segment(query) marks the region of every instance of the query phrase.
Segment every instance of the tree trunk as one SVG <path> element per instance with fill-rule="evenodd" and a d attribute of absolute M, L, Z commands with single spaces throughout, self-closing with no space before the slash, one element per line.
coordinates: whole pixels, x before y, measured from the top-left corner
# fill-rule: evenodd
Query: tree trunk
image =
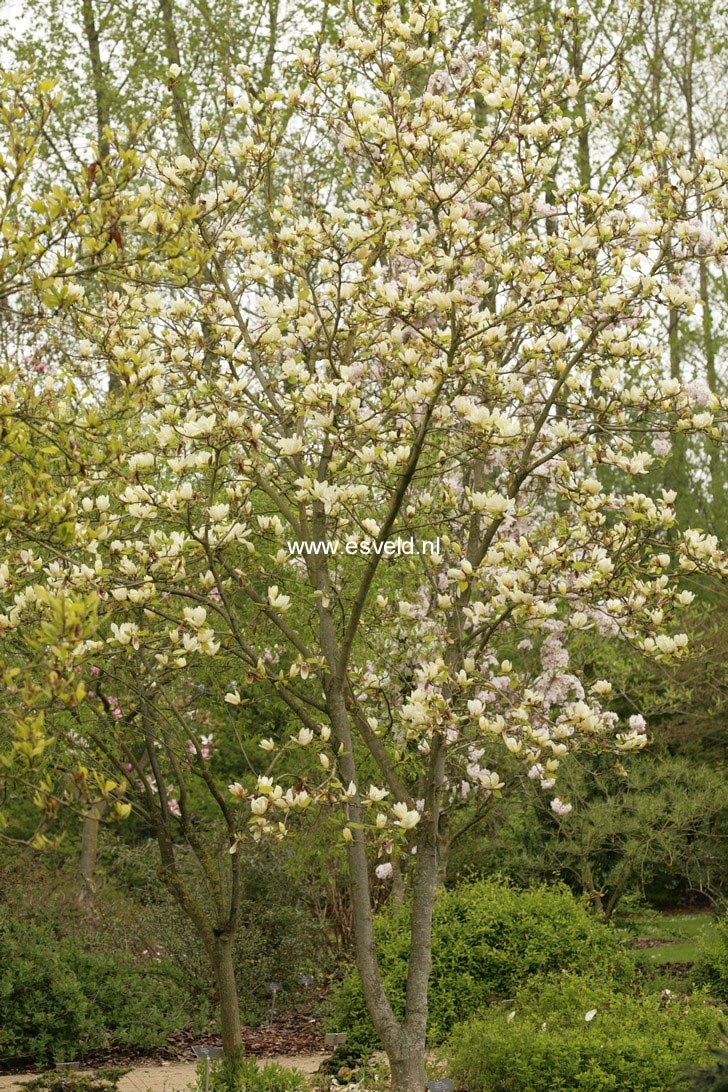
<path fill-rule="evenodd" d="M 92 75 L 92 81 L 95 99 L 98 154 L 100 159 L 105 160 L 109 154 L 109 146 L 107 134 L 107 130 L 110 126 L 110 114 L 108 89 L 101 54 L 100 38 L 93 7 L 92 0 L 83 0 L 82 7 L 82 14 L 88 49 Z"/>
<path fill-rule="evenodd" d="M 393 871 L 392 876 L 392 886 L 391 903 L 394 909 L 399 909 L 404 905 L 406 898 L 406 887 L 398 854 L 393 853 L 391 859 Z"/>
<path fill-rule="evenodd" d="M 96 890 L 94 879 L 97 861 L 100 820 L 105 809 L 105 803 L 101 801 L 93 805 L 83 817 L 81 849 L 79 865 L 80 877 L 80 886 L 78 898 L 79 906 L 85 910 L 91 910 L 93 906 Z"/>
<path fill-rule="evenodd" d="M 233 956 L 234 936 L 227 934 L 216 935 L 212 962 L 217 986 L 224 1055 L 229 1056 L 235 1053 L 242 1045 L 241 1025 L 237 992 L 235 980 Z"/>
<path fill-rule="evenodd" d="M 409 962 L 404 1023 L 400 1023 L 395 1016 L 387 996 L 377 955 L 362 806 L 357 791 L 346 806 L 351 837 L 347 849 L 351 898 L 354 949 L 367 1009 L 384 1047 L 390 1064 L 392 1092 L 425 1092 L 426 1080 L 425 1065 L 428 981 L 431 967 L 432 906 L 437 878 L 438 793 L 444 776 L 444 748 L 442 739 L 433 742 L 425 801 L 425 814 L 418 839 L 413 892 Z M 330 671 L 324 678 L 325 697 L 337 751 L 338 772 L 344 783 L 358 784 L 358 775 L 345 696 L 344 676 L 334 623 L 329 613 L 321 608 L 321 643 Z M 329 584 L 325 573 L 319 588 L 325 592 Z"/>
<path fill-rule="evenodd" d="M 190 155 L 194 155 L 195 149 L 192 140 L 192 130 L 189 106 L 182 84 L 177 84 L 174 89 L 173 102 L 177 132 L 181 148 Z M 168 63 L 182 68 L 181 57 L 175 23 L 175 17 L 173 0 L 160 0 L 160 12 L 164 36 L 165 50 Z"/>
<path fill-rule="evenodd" d="M 401 1050 L 394 1049 L 388 1052 L 391 1074 L 391 1092 L 424 1092 L 427 1081 L 424 1042 L 409 1043 L 407 1036 L 403 1036 Z"/>

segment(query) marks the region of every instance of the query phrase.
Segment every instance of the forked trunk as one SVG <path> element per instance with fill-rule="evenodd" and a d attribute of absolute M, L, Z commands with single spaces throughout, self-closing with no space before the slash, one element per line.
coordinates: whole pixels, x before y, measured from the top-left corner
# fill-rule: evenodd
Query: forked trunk
<path fill-rule="evenodd" d="M 233 949 L 233 937 L 229 935 L 218 935 L 215 939 L 214 953 L 212 962 L 216 980 L 220 1014 L 223 1051 L 226 1056 L 234 1054 L 242 1044 L 241 1024 L 234 970 Z"/>

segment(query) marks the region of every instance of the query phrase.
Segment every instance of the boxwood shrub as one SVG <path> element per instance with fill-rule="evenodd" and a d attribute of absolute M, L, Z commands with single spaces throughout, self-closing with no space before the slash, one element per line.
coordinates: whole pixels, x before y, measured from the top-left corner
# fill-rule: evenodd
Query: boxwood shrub
<path fill-rule="evenodd" d="M 464 882 L 438 893 L 433 916 L 433 969 L 431 974 L 428 1035 L 431 1045 L 444 1041 L 455 1024 L 487 1006 L 490 1001 L 514 996 L 516 990 L 533 976 L 560 970 L 609 972 L 613 976 L 625 978 L 633 967 L 620 933 L 596 920 L 564 885 L 544 885 L 524 890 L 499 879 Z M 398 1016 L 403 1016 L 409 940 L 409 910 L 406 906 L 397 912 L 383 912 L 376 920 L 377 947 L 386 989 Z M 348 1042 L 365 1053 L 379 1042 L 367 1014 L 358 972 L 349 969 L 334 994 L 328 1020 L 330 1029 L 348 1032 Z"/>

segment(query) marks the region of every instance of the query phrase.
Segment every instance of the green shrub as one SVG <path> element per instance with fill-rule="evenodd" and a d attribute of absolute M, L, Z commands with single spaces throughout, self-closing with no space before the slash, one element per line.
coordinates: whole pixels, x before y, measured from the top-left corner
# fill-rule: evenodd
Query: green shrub
<path fill-rule="evenodd" d="M 89 1051 L 105 1047 L 121 1046 L 150 1049 L 163 1043 L 171 1031 L 189 1022 L 186 992 L 170 976 L 170 968 L 163 963 L 137 964 L 128 953 L 85 951 L 70 937 L 59 939 L 48 925 L 14 922 L 0 915 L 0 1058 L 3 1064 L 18 1060 L 41 1062 L 80 1059 Z"/>
<path fill-rule="evenodd" d="M 594 919 L 564 886 L 543 886 L 521 891 L 501 880 L 463 883 L 438 895 L 433 914 L 433 966 L 430 984 L 429 1041 L 434 1044 L 444 1041 L 454 1025 L 495 999 L 513 997 L 517 988 L 531 976 L 552 971 L 598 969 L 603 975 L 608 967 L 613 975 L 626 977 L 632 965 L 618 933 Z M 377 947 L 387 993 L 397 1014 L 403 1016 L 409 940 L 409 913 L 406 909 L 397 913 L 385 912 L 376 921 Z M 377 1038 L 367 1014 L 358 973 L 351 969 L 335 992 L 328 1022 L 333 1030 L 349 1032 L 349 1043 L 366 1052 L 376 1045 Z"/>
<path fill-rule="evenodd" d="M 615 983 L 591 978 L 568 975 L 538 980 L 521 990 L 512 1005 L 490 1007 L 483 1015 L 455 1029 L 448 1048 L 451 1075 L 469 1092 L 666 1092 L 686 1068 L 705 1056 L 706 1048 L 720 1040 L 720 1015 L 699 993 L 693 997 L 625 994 Z"/>
<path fill-rule="evenodd" d="M 267 1063 L 260 1069 L 255 1060 L 245 1058 L 242 1052 L 231 1058 L 221 1058 L 210 1063 L 209 1092 L 305 1092 L 305 1079 L 299 1071 L 287 1069 L 275 1062 Z M 201 1061 L 198 1065 L 197 1074 L 198 1080 L 197 1087 L 199 1092 L 205 1092 L 205 1063 Z"/>
<path fill-rule="evenodd" d="M 105 1044 L 136 1049 L 152 1049 L 164 1042 L 172 1031 L 187 1026 L 190 1021 L 190 1007 L 186 991 L 177 983 L 168 964 L 163 961 L 138 963 L 126 953 L 103 953 L 78 951 L 66 940 L 60 945 L 90 1004 L 93 1021 L 102 1028 Z"/>
<path fill-rule="evenodd" d="M 0 1055 L 3 1065 L 15 1059 L 26 1059 L 34 1061 L 60 1061 L 78 1058 L 80 1048 L 92 1049 L 101 1045 L 103 1040 L 90 1021 L 89 1003 L 76 976 L 60 951 L 51 930 L 37 926 L 20 926 L 0 918 Z"/>
<path fill-rule="evenodd" d="M 728 1002 L 728 914 L 725 914 L 717 924 L 715 936 L 710 940 L 702 942 L 694 970 L 694 981 L 700 985 L 704 985 L 712 996 L 724 1002 Z"/>

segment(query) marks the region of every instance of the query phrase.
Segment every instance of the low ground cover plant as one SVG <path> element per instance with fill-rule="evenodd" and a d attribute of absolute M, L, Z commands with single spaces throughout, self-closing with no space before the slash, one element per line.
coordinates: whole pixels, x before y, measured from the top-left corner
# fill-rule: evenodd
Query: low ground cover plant
<path fill-rule="evenodd" d="M 288 1069 L 275 1062 L 269 1062 L 260 1067 L 254 1058 L 246 1058 L 240 1050 L 235 1056 L 217 1059 L 210 1064 L 209 1081 L 209 1092 L 305 1092 L 306 1085 L 304 1076 L 294 1069 Z M 206 1092 L 205 1062 L 200 1062 L 198 1066 L 198 1077 L 197 1092 Z"/>
<path fill-rule="evenodd" d="M 721 1040 L 721 1014 L 702 993 L 683 995 L 627 991 L 607 979 L 569 974 L 538 979 L 519 990 L 512 1004 L 492 1006 L 454 1030 L 448 1046 L 450 1072 L 459 1085 L 471 1092 L 667 1092 L 688 1068 L 710 1060 L 709 1050 Z"/>

